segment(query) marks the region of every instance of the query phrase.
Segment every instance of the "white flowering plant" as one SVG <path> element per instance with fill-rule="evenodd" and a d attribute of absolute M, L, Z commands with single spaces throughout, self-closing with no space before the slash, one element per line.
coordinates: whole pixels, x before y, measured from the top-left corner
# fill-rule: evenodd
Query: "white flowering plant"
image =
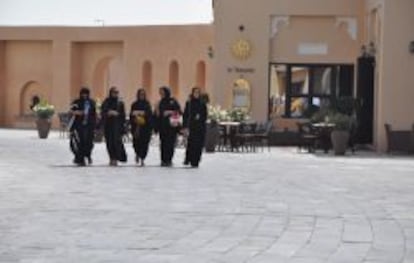
<path fill-rule="evenodd" d="M 229 109 L 229 114 L 232 121 L 239 122 L 243 122 L 249 120 L 250 118 L 249 114 L 247 110 L 243 108 L 234 108 L 230 110 Z"/>
<path fill-rule="evenodd" d="M 41 100 L 37 105 L 33 107 L 33 111 L 38 118 L 43 119 L 47 119 L 51 118 L 54 114 L 55 113 L 55 109 L 54 105 L 49 104 L 46 100 Z"/>
<path fill-rule="evenodd" d="M 218 105 L 214 106 L 210 105 L 208 107 L 208 119 L 211 121 L 216 122 L 233 121 L 238 122 L 242 122 L 247 120 L 250 118 L 248 113 L 247 110 L 242 109 L 238 108 L 231 109 L 229 110 L 223 109 Z"/>

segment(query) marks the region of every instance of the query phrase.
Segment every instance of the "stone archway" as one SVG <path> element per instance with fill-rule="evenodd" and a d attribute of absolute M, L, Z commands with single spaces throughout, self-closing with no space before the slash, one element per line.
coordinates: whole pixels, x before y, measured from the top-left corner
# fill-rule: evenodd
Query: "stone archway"
<path fill-rule="evenodd" d="M 37 96 L 41 99 L 47 99 L 46 95 L 43 88 L 38 82 L 34 81 L 30 81 L 25 84 L 21 90 L 20 95 L 20 99 L 19 112 L 20 116 L 31 115 L 32 113 L 30 106 L 32 102 L 33 97 Z"/>
<path fill-rule="evenodd" d="M 120 58 L 109 57 L 105 57 L 98 61 L 96 65 L 93 75 L 92 92 L 94 97 L 102 99 L 106 97 L 110 87 L 113 86 L 122 87 L 122 63 Z"/>

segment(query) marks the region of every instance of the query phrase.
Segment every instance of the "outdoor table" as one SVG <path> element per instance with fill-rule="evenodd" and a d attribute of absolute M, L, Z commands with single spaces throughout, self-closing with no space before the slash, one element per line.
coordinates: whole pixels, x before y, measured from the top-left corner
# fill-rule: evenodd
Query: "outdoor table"
<path fill-rule="evenodd" d="M 320 137 L 320 140 L 321 146 L 325 153 L 328 153 L 331 146 L 331 134 L 335 126 L 335 124 L 333 123 L 325 122 L 321 122 L 319 123 L 313 123 L 312 125 L 317 131 Z"/>
<path fill-rule="evenodd" d="M 223 140 L 224 140 L 224 145 L 226 146 L 229 144 L 231 150 L 233 151 L 234 147 L 234 138 L 235 132 L 232 131 L 232 128 L 236 128 L 240 126 L 241 123 L 239 122 L 225 121 L 223 122 L 219 122 L 219 125 L 224 127 L 225 132 Z"/>

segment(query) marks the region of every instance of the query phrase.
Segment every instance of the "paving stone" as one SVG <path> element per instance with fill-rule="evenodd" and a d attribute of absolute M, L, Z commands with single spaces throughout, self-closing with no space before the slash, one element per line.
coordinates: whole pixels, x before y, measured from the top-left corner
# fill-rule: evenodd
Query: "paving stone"
<path fill-rule="evenodd" d="M 11 263 L 123 262 L 130 263 L 191 263 L 311 263 L 315 262 L 344 263 L 414 263 L 414 158 L 391 157 L 363 151 L 343 157 L 321 154 L 299 154 L 295 148 L 273 148 L 270 152 L 205 154 L 200 169 L 188 169 L 181 166 L 184 155 L 183 149 L 177 149 L 174 167 L 169 169 L 159 167 L 159 150 L 155 144 L 151 147 L 146 167 L 138 168 L 131 162 L 134 158 L 131 143 L 125 144 L 131 161 L 116 168 L 109 167 L 104 144 L 96 144 L 93 155 L 94 165 L 86 168 L 73 167 L 67 140 L 60 139 L 54 131 L 47 140 L 39 140 L 35 131 L 0 130 L 0 262 Z"/>

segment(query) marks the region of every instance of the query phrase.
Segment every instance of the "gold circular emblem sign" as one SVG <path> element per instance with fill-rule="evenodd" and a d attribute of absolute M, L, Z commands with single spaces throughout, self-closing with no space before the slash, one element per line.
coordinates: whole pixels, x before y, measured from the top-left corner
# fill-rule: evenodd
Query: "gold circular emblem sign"
<path fill-rule="evenodd" d="M 244 60 L 248 59 L 250 56 L 252 51 L 252 47 L 251 43 L 248 40 L 240 39 L 236 41 L 235 41 L 231 48 L 232 52 L 232 53 L 237 59 Z"/>

